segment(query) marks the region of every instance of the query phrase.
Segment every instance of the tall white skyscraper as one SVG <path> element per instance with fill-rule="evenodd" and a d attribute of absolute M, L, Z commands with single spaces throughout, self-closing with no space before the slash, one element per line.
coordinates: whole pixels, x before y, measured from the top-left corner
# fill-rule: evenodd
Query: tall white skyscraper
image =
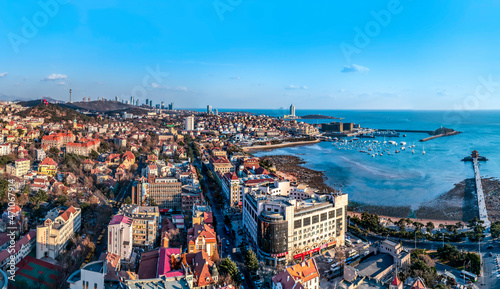
<path fill-rule="evenodd" d="M 291 116 L 295 116 L 295 106 L 292 104 L 291 103 L 290 110 L 290 114 Z"/>
<path fill-rule="evenodd" d="M 190 131 L 194 130 L 194 117 L 192 116 L 188 116 L 187 118 L 186 116 L 185 123 L 185 129 L 186 131 Z"/>
<path fill-rule="evenodd" d="M 212 112 L 212 106 L 211 105 L 207 105 L 207 114 L 211 114 Z"/>

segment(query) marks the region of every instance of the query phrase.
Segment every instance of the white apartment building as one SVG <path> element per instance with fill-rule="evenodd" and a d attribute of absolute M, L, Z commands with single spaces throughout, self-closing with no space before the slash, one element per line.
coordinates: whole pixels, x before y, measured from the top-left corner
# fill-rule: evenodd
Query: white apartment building
<path fill-rule="evenodd" d="M 73 274 L 68 277 L 67 281 L 70 289 L 105 289 L 105 277 L 108 272 L 108 264 L 106 259 L 88 263 L 79 270 L 75 271 Z"/>
<path fill-rule="evenodd" d="M 335 246 L 344 246 L 346 227 L 346 210 L 348 199 L 346 194 L 336 194 L 316 196 L 308 199 L 296 200 L 293 197 L 267 194 L 260 191 L 246 193 L 243 199 L 243 225 L 247 232 L 250 239 L 257 249 L 257 256 L 267 264 L 273 266 L 293 259 L 302 260 L 327 248 Z"/>
<path fill-rule="evenodd" d="M 11 153 L 11 145 L 8 143 L 2 143 L 4 144 L 0 144 L 0 155 L 7 155 Z"/>
<path fill-rule="evenodd" d="M 28 159 L 19 159 L 11 163 L 7 164 L 6 167 L 6 173 L 17 177 L 21 177 L 29 172 L 30 168 L 30 160 Z"/>
<path fill-rule="evenodd" d="M 186 116 L 185 123 L 185 130 L 188 131 L 193 131 L 194 129 L 194 117 L 192 116 L 188 116 L 187 118 Z"/>
<path fill-rule="evenodd" d="M 122 215 L 115 215 L 112 219 L 108 226 L 108 247 L 107 252 L 119 256 L 121 260 L 128 260 L 132 253 L 132 225 L 133 221 L 132 219 Z"/>
<path fill-rule="evenodd" d="M 74 236 L 74 233 L 80 229 L 81 223 L 81 209 L 72 206 L 65 210 L 58 208 L 51 210 L 47 215 L 44 224 L 37 226 L 36 258 L 39 259 L 45 257 L 49 257 L 54 259 L 66 248 L 64 248 L 70 238 Z"/>

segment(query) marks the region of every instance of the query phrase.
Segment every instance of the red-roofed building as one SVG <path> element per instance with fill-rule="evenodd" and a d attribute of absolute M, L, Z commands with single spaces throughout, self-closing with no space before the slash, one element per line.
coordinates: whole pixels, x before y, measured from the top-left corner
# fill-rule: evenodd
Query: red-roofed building
<path fill-rule="evenodd" d="M 227 158 L 223 157 L 214 157 L 210 159 L 210 166 L 214 172 L 215 173 L 219 172 L 219 173 L 223 174 L 234 171 L 234 167 L 233 165 Z"/>
<path fill-rule="evenodd" d="M 28 255 L 35 246 L 36 240 L 36 230 L 31 230 L 19 240 L 15 244 L 14 248 L 14 252 L 7 250 L 0 250 L 0 268 L 3 270 L 7 270 L 5 269 L 11 265 L 8 264 L 12 257 L 15 263 L 16 264 Z"/>
<path fill-rule="evenodd" d="M 273 285 L 272 289 L 295 289 L 299 288 L 310 289 L 315 289 L 319 288 L 319 275 L 317 266 L 315 260 L 311 258 L 311 259 L 289 267 L 284 270 L 276 275 L 272 279 Z"/>
<path fill-rule="evenodd" d="M 42 175 L 55 176 L 57 172 L 57 169 L 58 165 L 52 158 L 46 157 L 43 161 L 39 163 L 38 168 L 38 173 Z"/>
<path fill-rule="evenodd" d="M 168 277 L 180 277 L 185 275 L 185 271 L 182 265 L 181 260 L 181 253 L 180 248 L 162 248 L 164 247 L 150 251 L 144 252 L 141 256 L 141 260 L 139 266 L 138 274 L 140 279 L 146 279 L 159 278 L 163 276 Z"/>
<path fill-rule="evenodd" d="M 59 148 L 59 149 L 63 146 L 64 146 L 69 142 L 74 142 L 75 140 L 75 136 L 70 132 L 68 133 L 60 133 L 48 135 L 42 137 L 42 146 L 55 147 Z"/>
<path fill-rule="evenodd" d="M 210 225 L 204 224 L 202 225 L 193 225 L 193 227 L 188 230 L 188 253 L 196 253 L 200 251 L 204 251 L 211 257 L 214 255 L 217 249 L 217 245 L 216 234 L 213 228 Z"/>
<path fill-rule="evenodd" d="M 69 239 L 72 238 L 75 232 L 79 231 L 81 224 L 81 209 L 72 206 L 64 210 L 56 208 L 48 212 L 46 219 L 42 225 L 37 226 L 37 259 L 40 259 L 44 257 L 49 257 L 55 259 L 64 248 Z"/>
<path fill-rule="evenodd" d="M 411 286 L 410 289 L 425 289 L 427 288 L 424 283 L 423 279 L 421 277 L 417 277 L 417 278 Z"/>
<path fill-rule="evenodd" d="M 216 264 L 213 262 L 205 251 L 201 251 L 197 253 L 186 253 L 183 255 L 182 262 L 189 269 L 193 276 L 193 284 L 195 288 L 205 288 L 205 286 L 209 286 L 211 284 L 217 284 L 219 275 Z"/>
<path fill-rule="evenodd" d="M 242 204 L 242 196 L 241 192 L 240 181 L 238 177 L 235 172 L 228 172 L 223 175 L 221 180 L 222 188 L 225 196 L 229 203 L 231 207 L 240 207 Z"/>
<path fill-rule="evenodd" d="M 393 281 L 389 286 L 389 289 L 401 289 L 403 288 L 403 284 L 397 276 L 396 275 Z"/>
<path fill-rule="evenodd" d="M 77 155 L 89 156 L 92 151 L 97 151 L 100 145 L 100 140 L 98 139 L 91 139 L 89 140 L 84 140 L 84 142 L 78 143 L 73 142 L 67 143 L 66 148 L 66 152 L 69 153 L 73 153 Z"/>

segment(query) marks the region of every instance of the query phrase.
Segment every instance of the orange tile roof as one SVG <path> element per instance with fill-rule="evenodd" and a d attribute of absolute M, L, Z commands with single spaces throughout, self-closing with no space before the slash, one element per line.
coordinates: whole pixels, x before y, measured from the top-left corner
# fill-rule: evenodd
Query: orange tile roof
<path fill-rule="evenodd" d="M 319 276 L 316 265 L 314 259 L 311 259 L 295 265 L 287 268 L 288 273 L 296 280 L 301 278 L 301 282 L 306 282 L 314 278 L 319 277 Z"/>

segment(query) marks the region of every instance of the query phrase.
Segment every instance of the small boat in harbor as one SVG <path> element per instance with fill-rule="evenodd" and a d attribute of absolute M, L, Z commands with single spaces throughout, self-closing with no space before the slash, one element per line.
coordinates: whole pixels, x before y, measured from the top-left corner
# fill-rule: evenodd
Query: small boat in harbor
<path fill-rule="evenodd" d="M 426 153 L 424 147 L 422 153 L 424 156 L 425 154 Z"/>

